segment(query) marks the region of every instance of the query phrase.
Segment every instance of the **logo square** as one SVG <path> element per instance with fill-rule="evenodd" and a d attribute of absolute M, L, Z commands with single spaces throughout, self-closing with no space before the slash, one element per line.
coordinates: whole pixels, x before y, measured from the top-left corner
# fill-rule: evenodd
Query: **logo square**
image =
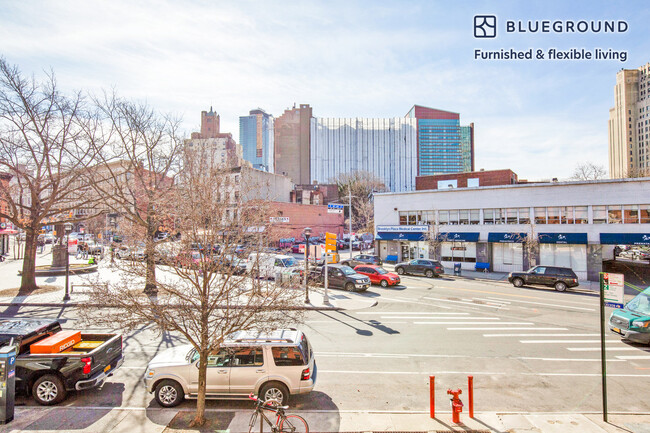
<path fill-rule="evenodd" d="M 474 38 L 496 38 L 496 22 L 497 20 L 495 15 L 475 15 L 474 18 Z"/>

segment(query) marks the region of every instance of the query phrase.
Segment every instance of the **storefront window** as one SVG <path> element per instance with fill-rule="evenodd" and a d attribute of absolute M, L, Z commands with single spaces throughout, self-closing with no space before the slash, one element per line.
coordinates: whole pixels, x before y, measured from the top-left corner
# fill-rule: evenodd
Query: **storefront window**
<path fill-rule="evenodd" d="M 535 224 L 546 224 L 546 208 L 542 207 L 535 207 L 534 210 L 535 220 Z"/>
<path fill-rule="evenodd" d="M 441 247 L 441 261 L 458 262 L 476 262 L 476 243 L 472 242 L 442 242 Z"/>
<path fill-rule="evenodd" d="M 605 206 L 593 206 L 593 224 L 606 224 L 607 222 L 607 207 Z"/>
<path fill-rule="evenodd" d="M 618 224 L 622 223 L 622 213 L 621 206 L 619 205 L 611 205 L 609 206 L 608 207 L 608 223 L 611 224 Z"/>
<path fill-rule="evenodd" d="M 484 217 L 483 215 L 484 224 L 494 224 L 494 209 L 484 209 L 483 211 Z"/>
<path fill-rule="evenodd" d="M 550 207 L 548 208 L 547 209 L 547 224 L 559 224 L 560 222 L 560 208 L 556 207 Z"/>
<path fill-rule="evenodd" d="M 518 212 L 519 224 L 530 224 L 530 209 L 528 208 L 519 208 Z"/>
<path fill-rule="evenodd" d="M 587 206 L 577 206 L 575 207 L 574 208 L 574 223 L 577 224 L 588 224 L 588 210 Z"/>
<path fill-rule="evenodd" d="M 474 209 L 470 210 L 470 224 L 472 225 L 476 225 L 480 224 L 480 210 L 478 209 Z"/>
<path fill-rule="evenodd" d="M 650 205 L 640 205 L 640 223 L 643 224 L 650 224 Z"/>
<path fill-rule="evenodd" d="M 639 216 L 638 205 L 625 205 L 623 208 L 623 218 L 624 218 L 623 222 L 626 224 L 635 224 L 639 222 Z"/>
<path fill-rule="evenodd" d="M 468 225 L 469 223 L 469 210 L 459 210 L 459 224 L 464 225 Z"/>
<path fill-rule="evenodd" d="M 518 210 L 515 208 L 512 208 L 503 210 L 506 212 L 506 223 L 509 224 L 517 224 L 518 222 L 518 218 L 517 213 L 518 215 Z"/>

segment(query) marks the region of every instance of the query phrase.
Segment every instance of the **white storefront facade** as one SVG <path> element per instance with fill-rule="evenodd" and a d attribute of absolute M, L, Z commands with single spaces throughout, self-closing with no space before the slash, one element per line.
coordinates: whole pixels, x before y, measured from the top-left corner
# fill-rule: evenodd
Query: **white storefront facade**
<path fill-rule="evenodd" d="M 524 270 L 535 264 L 571 267 L 581 279 L 597 280 L 603 266 L 603 261 L 612 259 L 615 245 L 650 246 L 650 178 L 527 184 L 376 194 L 375 199 L 376 251 L 383 259 L 400 261 L 415 258 L 438 258 L 448 268 L 459 262 L 464 269 L 475 269 L 477 265 L 488 266 L 491 271 L 506 272 Z M 536 241 L 527 243 L 528 238 Z M 534 249 L 525 247 L 534 245 Z"/>

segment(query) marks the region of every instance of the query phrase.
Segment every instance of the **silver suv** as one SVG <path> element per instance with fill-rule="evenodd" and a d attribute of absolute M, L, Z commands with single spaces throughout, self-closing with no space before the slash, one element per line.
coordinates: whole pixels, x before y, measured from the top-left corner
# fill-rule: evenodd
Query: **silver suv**
<path fill-rule="evenodd" d="M 227 339 L 219 350 L 209 355 L 208 360 L 206 383 L 206 398 L 221 399 L 245 398 L 252 392 L 264 400 L 274 400 L 282 405 L 286 405 L 290 394 L 300 394 L 312 392 L 316 381 L 316 364 L 311 346 L 307 338 L 301 331 L 292 328 L 267 333 L 237 332 Z M 153 392 L 158 403 L 164 407 L 172 407 L 181 403 L 184 398 L 196 398 L 198 391 L 198 372 L 199 354 L 190 344 L 169 349 L 156 356 L 148 364 L 144 379 L 147 391 Z"/>

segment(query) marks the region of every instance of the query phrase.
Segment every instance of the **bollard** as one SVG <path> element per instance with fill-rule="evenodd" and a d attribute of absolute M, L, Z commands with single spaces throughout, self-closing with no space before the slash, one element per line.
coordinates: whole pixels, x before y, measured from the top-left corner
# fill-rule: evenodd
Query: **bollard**
<path fill-rule="evenodd" d="M 468 389 L 469 409 L 469 417 L 473 419 L 474 418 L 473 409 L 473 376 L 468 376 Z"/>
<path fill-rule="evenodd" d="M 430 418 L 434 419 L 435 417 L 435 376 L 430 376 Z"/>

